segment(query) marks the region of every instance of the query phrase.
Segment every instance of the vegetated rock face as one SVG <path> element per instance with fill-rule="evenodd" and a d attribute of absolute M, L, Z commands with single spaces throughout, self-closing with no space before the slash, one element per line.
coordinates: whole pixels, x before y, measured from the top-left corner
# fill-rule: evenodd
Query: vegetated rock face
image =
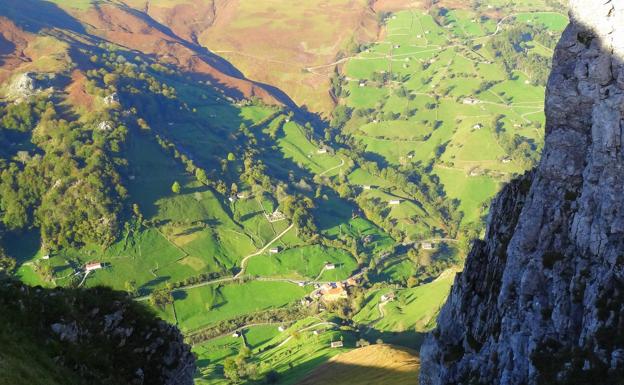
<path fill-rule="evenodd" d="M 126 294 L 102 287 L 90 289 L 44 289 L 40 287 L 30 287 L 16 281 L 0 281 L 0 325 L 15 332 L 19 340 L 40 347 L 40 350 L 52 358 L 55 364 L 74 372 L 83 381 L 71 385 L 119 385 L 123 384 L 142 385 L 192 385 L 195 371 L 195 359 L 178 329 L 157 318 L 146 308 L 128 298 Z M 0 345 L 0 355 L 10 355 L 11 351 L 6 353 Z"/>
<path fill-rule="evenodd" d="M 484 242 L 478 240 L 468 257 L 464 272 L 457 277 L 449 298 L 438 319 L 438 327 L 427 338 L 421 350 L 421 384 L 616 384 L 624 380 L 624 3 L 614 0 L 571 0 L 571 21 L 563 35 L 555 53 L 546 95 L 546 141 L 541 161 L 536 169 L 505 187 L 493 203 Z"/>

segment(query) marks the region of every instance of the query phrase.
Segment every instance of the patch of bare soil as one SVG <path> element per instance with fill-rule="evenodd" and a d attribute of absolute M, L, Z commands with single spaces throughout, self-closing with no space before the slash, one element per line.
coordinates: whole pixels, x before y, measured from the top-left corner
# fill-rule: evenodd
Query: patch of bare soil
<path fill-rule="evenodd" d="M 88 110 L 92 110 L 94 97 L 86 92 L 85 86 L 87 79 L 83 73 L 78 70 L 74 70 L 71 74 L 71 81 L 69 85 L 66 89 L 68 101 L 73 105 L 82 107 Z"/>
<path fill-rule="evenodd" d="M 397 12 L 402 10 L 416 8 L 420 9 L 424 8 L 426 1 L 422 0 L 376 0 L 373 5 L 373 9 L 377 12 Z"/>

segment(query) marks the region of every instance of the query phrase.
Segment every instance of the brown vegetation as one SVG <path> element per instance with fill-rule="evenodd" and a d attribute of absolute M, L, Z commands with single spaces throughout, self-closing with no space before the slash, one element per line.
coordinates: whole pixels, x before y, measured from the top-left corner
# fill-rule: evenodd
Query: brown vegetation
<path fill-rule="evenodd" d="M 320 385 L 324 384 L 341 385 L 348 385 L 352 384 L 365 385 L 390 384 L 397 385 L 418 385 L 419 360 L 415 351 L 405 348 L 382 344 L 363 347 L 336 356 L 315 369 L 296 385 Z"/>
<path fill-rule="evenodd" d="M 33 35 L 24 31 L 7 18 L 0 16 L 0 82 L 4 81 L 10 76 L 11 72 L 25 62 L 32 61 L 24 51 L 30 42 L 34 39 Z"/>

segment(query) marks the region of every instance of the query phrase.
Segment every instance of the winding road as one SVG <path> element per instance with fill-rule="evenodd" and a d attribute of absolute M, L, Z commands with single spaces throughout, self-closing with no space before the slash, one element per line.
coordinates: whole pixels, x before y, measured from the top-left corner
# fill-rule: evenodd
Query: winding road
<path fill-rule="evenodd" d="M 291 225 L 266 244 L 265 246 L 254 253 L 246 256 L 241 260 L 241 270 L 233 278 L 238 278 L 244 274 L 246 266 L 248 260 L 253 257 L 262 254 L 270 246 L 284 235 L 295 226 L 293 222 Z"/>

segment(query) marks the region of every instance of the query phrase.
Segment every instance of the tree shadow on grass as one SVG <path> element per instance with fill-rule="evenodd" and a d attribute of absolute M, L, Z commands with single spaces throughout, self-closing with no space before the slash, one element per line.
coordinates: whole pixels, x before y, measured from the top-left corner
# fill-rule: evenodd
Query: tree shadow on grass
<path fill-rule="evenodd" d="M 149 281 L 142 285 L 139 289 L 139 293 L 143 295 L 149 294 L 150 293 L 158 286 L 163 283 L 167 281 L 172 277 L 169 276 L 159 276 Z"/>

